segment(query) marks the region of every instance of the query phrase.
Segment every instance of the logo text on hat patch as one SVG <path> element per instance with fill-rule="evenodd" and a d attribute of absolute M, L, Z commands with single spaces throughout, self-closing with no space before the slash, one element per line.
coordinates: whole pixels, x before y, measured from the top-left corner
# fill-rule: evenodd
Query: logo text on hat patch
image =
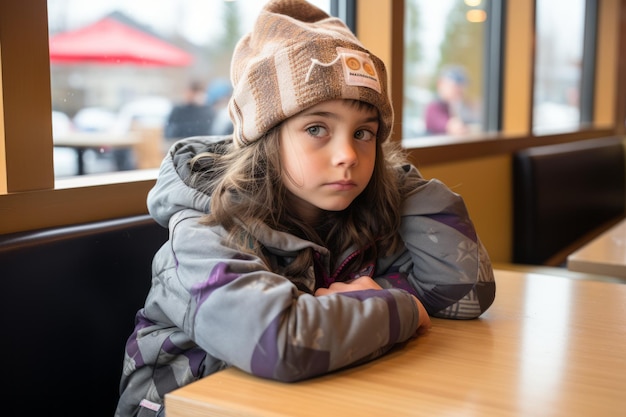
<path fill-rule="evenodd" d="M 337 47 L 337 52 L 341 59 L 346 84 L 352 86 L 363 86 L 373 89 L 379 93 L 381 93 L 380 81 L 373 61 L 369 55 L 361 51 L 354 50 L 341 47 Z"/>

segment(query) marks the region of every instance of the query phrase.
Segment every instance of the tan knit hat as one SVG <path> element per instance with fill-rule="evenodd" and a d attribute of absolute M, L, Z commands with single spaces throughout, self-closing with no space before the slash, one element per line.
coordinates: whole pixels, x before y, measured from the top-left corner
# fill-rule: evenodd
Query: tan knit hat
<path fill-rule="evenodd" d="M 234 126 L 234 141 L 242 147 L 258 139 L 270 129 L 286 119 L 308 108 L 324 101 L 335 99 L 354 99 L 370 103 L 378 109 L 380 122 L 378 138 L 385 141 L 391 132 L 393 111 L 387 90 L 387 74 L 384 64 L 380 59 L 368 52 L 345 24 L 304 0 L 271 0 L 262 10 L 251 33 L 242 38 L 235 49 L 231 66 L 231 78 L 234 88 L 229 105 L 229 110 Z"/>

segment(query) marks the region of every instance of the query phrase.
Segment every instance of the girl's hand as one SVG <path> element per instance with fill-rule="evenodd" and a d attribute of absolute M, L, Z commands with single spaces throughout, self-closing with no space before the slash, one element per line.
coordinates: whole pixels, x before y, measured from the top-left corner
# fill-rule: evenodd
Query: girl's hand
<path fill-rule="evenodd" d="M 320 288 L 315 291 L 315 296 L 319 296 L 337 293 L 365 290 L 371 289 L 380 290 L 383 288 L 375 282 L 371 277 L 367 276 L 362 276 L 351 281 L 345 282 L 335 282 L 330 285 L 329 288 Z"/>
<path fill-rule="evenodd" d="M 330 285 L 329 288 L 320 288 L 315 291 L 315 296 L 321 296 L 330 294 L 371 289 L 379 290 L 383 289 L 371 277 L 363 276 L 347 282 L 335 282 Z M 414 296 L 412 296 L 418 309 L 419 315 L 419 323 L 415 335 L 420 335 L 426 333 L 432 326 L 430 318 L 423 304 Z"/>

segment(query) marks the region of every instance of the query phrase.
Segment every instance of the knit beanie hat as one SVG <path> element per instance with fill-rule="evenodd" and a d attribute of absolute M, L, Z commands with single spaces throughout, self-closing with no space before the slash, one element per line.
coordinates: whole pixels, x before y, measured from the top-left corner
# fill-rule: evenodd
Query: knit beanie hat
<path fill-rule="evenodd" d="M 234 89 L 229 104 L 229 110 L 234 127 L 234 142 L 242 147 L 253 142 L 284 120 L 312 106 L 328 100 L 339 99 L 354 99 L 372 104 L 379 111 L 379 126 L 378 139 L 382 141 L 387 139 L 391 131 L 393 112 L 387 89 L 387 73 L 383 62 L 366 49 L 343 22 L 304 0 L 273 0 L 268 2 L 260 13 L 252 31 L 241 39 L 235 49 L 231 65 L 231 79 Z"/>

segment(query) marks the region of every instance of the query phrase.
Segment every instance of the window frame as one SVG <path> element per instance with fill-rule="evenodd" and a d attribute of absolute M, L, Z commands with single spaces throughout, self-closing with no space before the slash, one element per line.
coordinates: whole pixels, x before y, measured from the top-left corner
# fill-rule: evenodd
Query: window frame
<path fill-rule="evenodd" d="M 484 65 L 485 71 L 485 78 L 483 81 L 484 113 L 483 129 L 488 132 L 494 132 L 501 131 L 502 127 L 503 56 L 506 32 L 505 28 L 506 10 L 506 0 L 490 0 L 487 10 L 487 15 L 492 17 L 488 19 L 488 24 L 486 29 Z"/>
<path fill-rule="evenodd" d="M 580 94 L 580 123 L 584 125 L 593 124 L 595 88 L 594 81 L 596 77 L 597 53 L 598 15 L 598 4 L 597 0 L 586 0 L 585 5 L 585 12 L 583 42 Z"/>
<path fill-rule="evenodd" d="M 356 18 L 357 14 L 357 0 L 331 0 L 331 14 L 338 17 L 345 22 L 352 32 L 358 35 L 357 30 Z"/>

